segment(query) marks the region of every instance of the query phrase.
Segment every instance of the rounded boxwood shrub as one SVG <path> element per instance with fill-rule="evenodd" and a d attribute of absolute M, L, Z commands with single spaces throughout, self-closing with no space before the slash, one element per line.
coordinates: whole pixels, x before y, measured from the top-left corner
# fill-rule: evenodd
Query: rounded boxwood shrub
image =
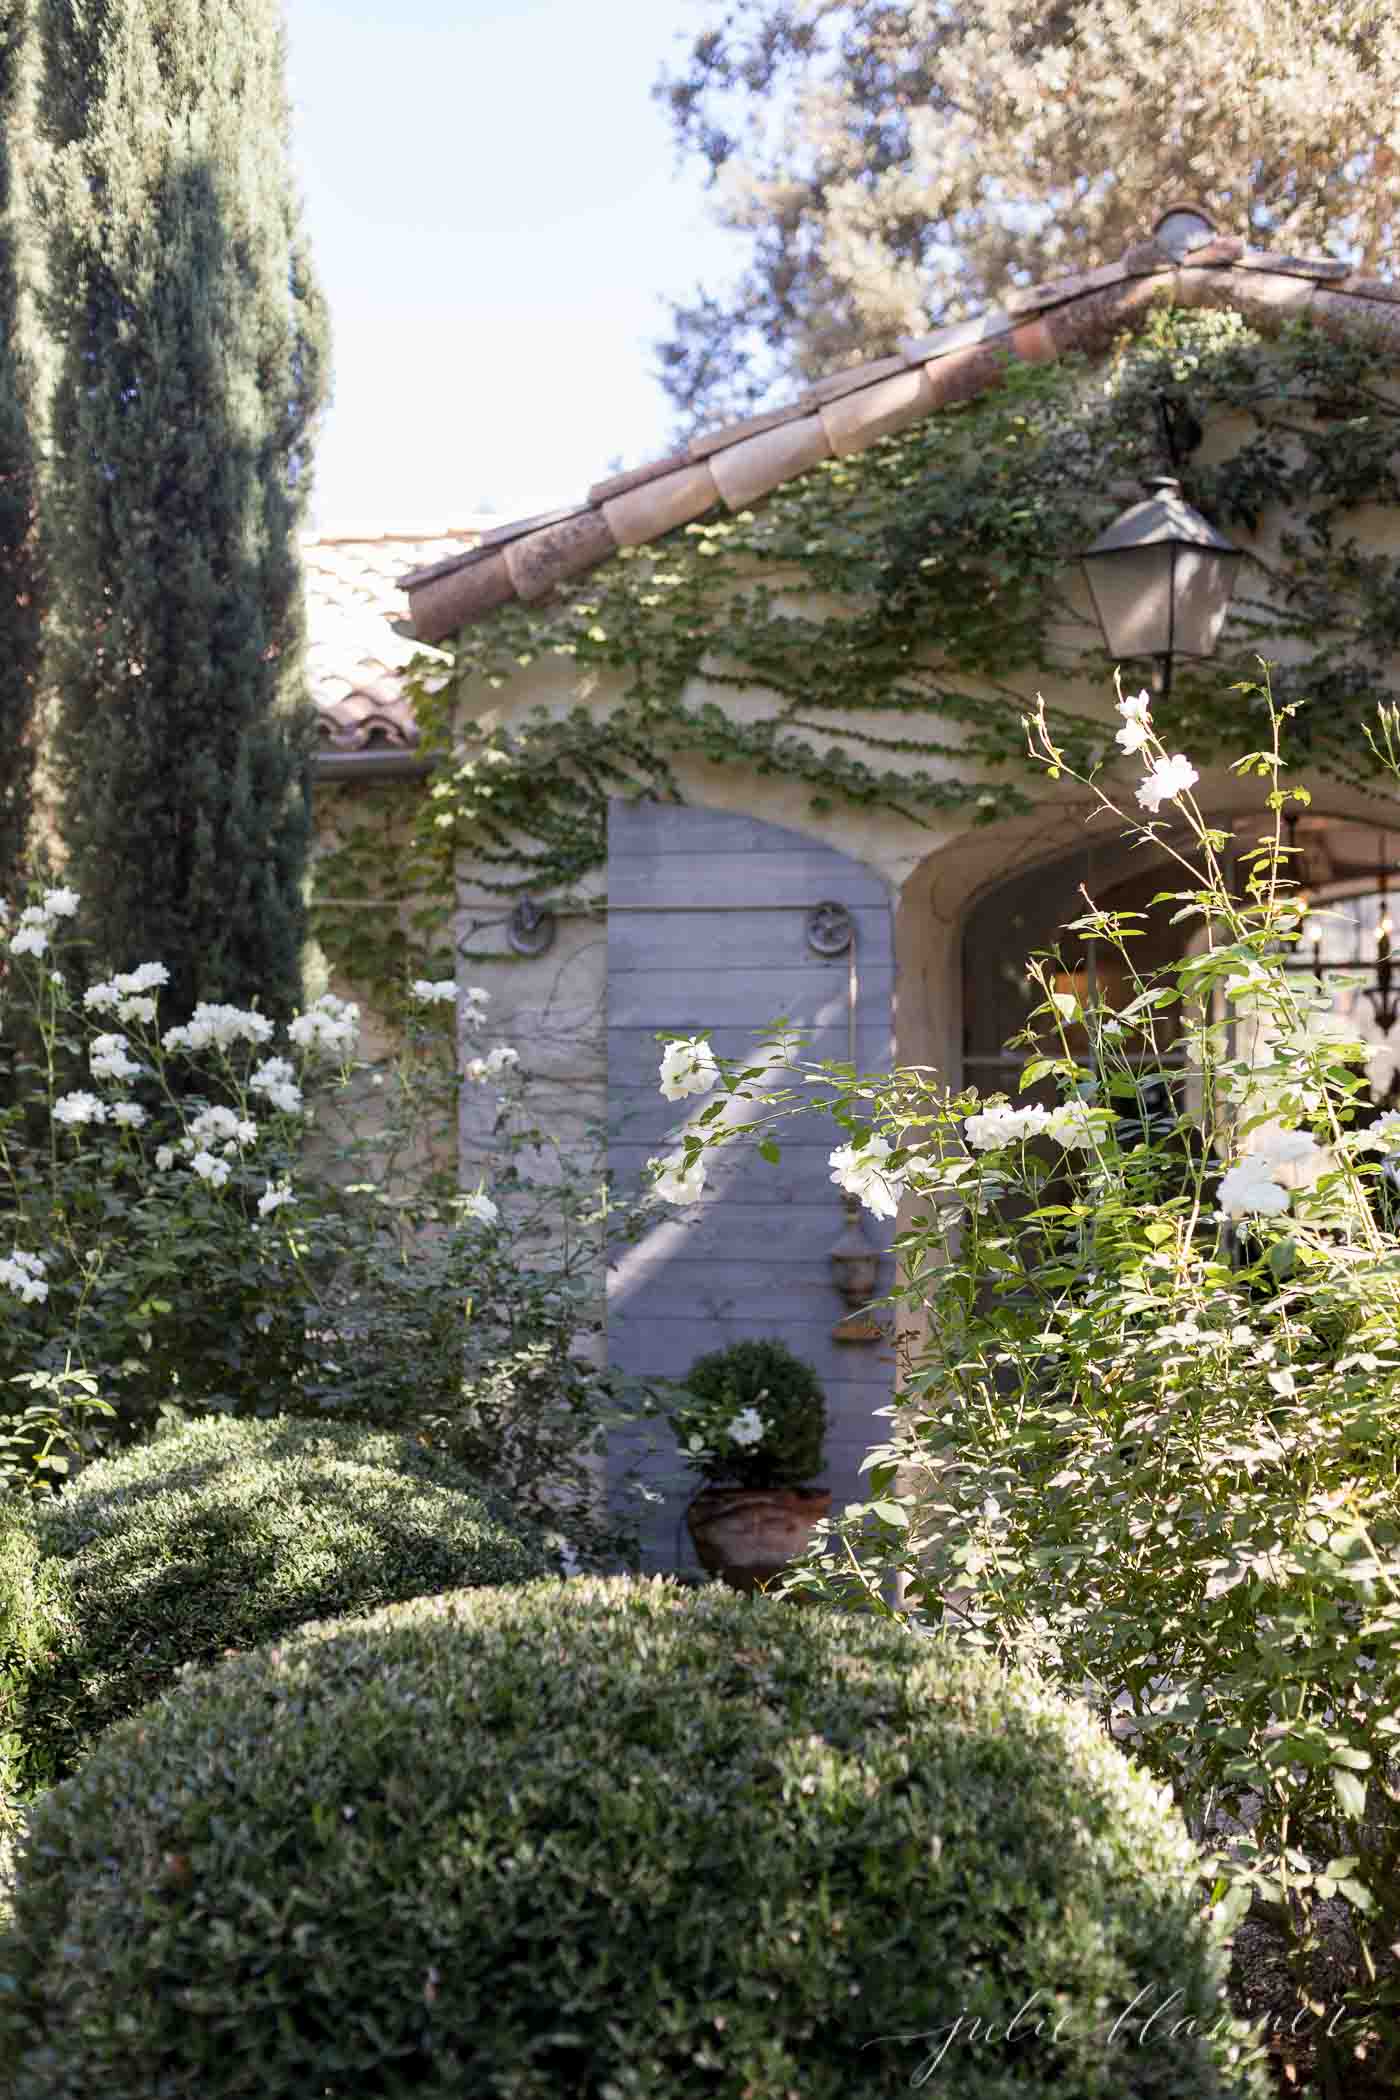
<path fill-rule="evenodd" d="M 404 1436 L 282 1418 L 254 1421 L 219 1417 L 86 1467 L 63 1494 L 35 1506 L 31 1519 L 50 1587 L 55 1623 L 44 1655 L 30 1664 L 23 1681 L 25 1776 L 32 1787 L 70 1771 L 96 1734 L 167 1687 L 181 1667 L 272 1640 L 305 1622 L 452 1588 L 528 1580 L 556 1565 L 540 1541 L 510 1522 L 454 1463 Z"/>
<path fill-rule="evenodd" d="M 440 2100 L 830 2100 L 903 2095 L 955 2028 L 935 2087 L 975 2100 L 1241 2100 L 1260 2091 L 1220 1999 L 1218 1952 L 1199 1918 L 1193 1848 L 1164 1800 L 1079 1711 L 1023 1676 L 891 1624 L 656 1581 L 586 1580 L 435 1597 L 319 1628 L 196 1675 L 102 1739 L 77 1775 L 36 1804 L 21 1846 L 10 1937 L 0 1945 L 0 2058 L 15 2065 L 14 2100 L 201 2098 Z"/>
<path fill-rule="evenodd" d="M 753 1488 L 797 1487 L 812 1480 L 822 1469 L 826 1423 L 826 1396 L 814 1368 L 776 1339 L 750 1339 L 698 1357 L 683 1380 L 687 1396 L 673 1414 L 676 1433 L 683 1446 L 697 1438 L 708 1456 L 691 1461 L 703 1476 Z M 727 1435 L 732 1420 L 751 1408 L 762 1424 L 761 1442 L 736 1446 Z"/>
<path fill-rule="evenodd" d="M 62 1619 L 55 1596 L 55 1571 L 42 1559 L 27 1499 L 16 1496 L 0 1496 L 0 1845 L 15 1815 L 22 1786 L 24 1695 L 26 1679 L 56 1640 Z"/>

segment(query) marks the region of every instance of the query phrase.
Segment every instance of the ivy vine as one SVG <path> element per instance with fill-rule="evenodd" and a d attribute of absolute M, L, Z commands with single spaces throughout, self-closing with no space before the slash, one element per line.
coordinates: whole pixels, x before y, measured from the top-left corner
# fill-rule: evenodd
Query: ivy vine
<path fill-rule="evenodd" d="M 382 998 L 403 982 L 411 936 L 400 927 L 377 956 L 336 896 L 390 889 L 429 899 L 413 938 L 448 949 L 453 856 L 467 848 L 481 889 L 508 902 L 520 892 L 577 905 L 581 882 L 605 863 L 608 800 L 645 794 L 680 800 L 675 761 L 686 755 L 807 784 L 815 813 L 844 803 L 895 810 L 916 823 L 952 811 L 982 825 L 1031 808 L 1022 716 L 1040 681 L 1105 678 L 1102 638 L 1065 592 L 1075 559 L 1149 474 L 1164 471 L 1160 403 L 1185 404 L 1205 428 L 1236 437 L 1226 457 L 1192 456 L 1181 470 L 1186 498 L 1223 527 L 1254 532 L 1268 515 L 1288 521 L 1276 546 L 1243 563 L 1222 647 L 1209 664 L 1178 664 L 1165 726 L 1196 757 L 1238 750 L 1259 656 L 1277 660 L 1275 696 L 1292 706 L 1293 762 L 1364 786 L 1367 751 L 1360 727 L 1383 697 L 1400 641 L 1400 559 L 1361 544 L 1355 510 L 1396 505 L 1400 402 L 1384 352 L 1295 323 L 1266 341 L 1236 314 L 1163 307 L 1107 363 L 1012 367 L 994 390 L 849 459 L 829 461 L 773 494 L 756 513 L 711 517 L 619 556 L 543 607 L 510 606 L 458 637 L 451 675 L 421 659 L 412 682 L 433 776 L 416 792 L 411 844 L 375 845 L 376 813 L 348 816 L 341 845 L 322 856 L 317 931 L 334 964 Z M 490 727 L 491 700 L 545 659 L 568 659 L 582 686 L 606 675 L 621 695 L 609 711 L 535 709 Z M 1104 726 L 1057 708 L 1050 724 L 1076 766 L 1104 756 Z M 700 673 L 712 691 L 768 690 L 779 705 L 769 721 L 686 696 Z M 468 953 L 506 953 L 498 918 L 466 931 Z"/>

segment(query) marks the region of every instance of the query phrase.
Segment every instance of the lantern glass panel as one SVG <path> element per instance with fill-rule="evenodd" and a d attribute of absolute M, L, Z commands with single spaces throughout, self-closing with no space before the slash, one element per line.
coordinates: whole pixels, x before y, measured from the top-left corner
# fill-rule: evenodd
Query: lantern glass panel
<path fill-rule="evenodd" d="M 1211 549 L 1175 548 L 1175 628 L 1172 645 L 1176 653 L 1191 657 L 1207 657 L 1215 651 L 1232 593 L 1240 555 Z"/>
<path fill-rule="evenodd" d="M 1111 657 L 1163 656 L 1173 647 L 1171 589 L 1174 550 L 1170 544 L 1160 543 L 1091 556 L 1084 561 L 1088 583 Z"/>

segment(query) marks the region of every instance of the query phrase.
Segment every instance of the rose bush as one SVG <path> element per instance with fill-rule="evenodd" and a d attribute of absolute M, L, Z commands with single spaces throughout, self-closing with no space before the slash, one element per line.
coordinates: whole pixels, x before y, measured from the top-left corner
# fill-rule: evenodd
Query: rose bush
<path fill-rule="evenodd" d="M 517 1052 L 507 1044 L 467 1056 L 486 1018 L 487 994 L 446 979 L 416 979 L 408 993 L 398 1054 L 373 1066 L 358 1059 L 359 1009 L 327 992 L 279 1030 L 255 1008 L 203 1005 L 183 1021 L 160 1011 L 166 970 L 157 960 L 80 989 L 80 898 L 51 888 L 18 917 L 5 957 L 6 1039 L 36 1046 L 13 1061 L 0 1126 L 0 1179 L 10 1220 L 0 1247 L 0 1486 L 46 1488 L 72 1461 L 148 1433 L 167 1416 L 301 1413 L 412 1431 L 455 1453 L 529 1521 L 550 1524 L 578 1561 L 603 1566 L 630 1557 L 631 1529 L 600 1505 L 597 1456 L 626 1407 L 620 1384 L 590 1359 L 603 1240 L 623 1216 L 588 1161 L 560 1163 L 553 1140 L 531 1122 Z M 500 1165 L 494 1190 L 457 1188 L 455 1155 L 434 1157 L 433 1133 L 453 1133 L 460 1084 L 496 1090 Z"/>
<path fill-rule="evenodd" d="M 770 1158 L 781 1119 L 821 1101 L 843 1131 L 832 1177 L 881 1215 L 902 1209 L 896 1301 L 912 1334 L 888 1442 L 872 1455 L 872 1502 L 833 1525 L 789 1586 L 839 1603 L 888 1612 L 895 1585 L 912 1625 L 942 1625 L 973 1646 L 1032 1660 L 1064 1688 L 1088 1695 L 1115 1736 L 1175 1793 L 1201 1843 L 1217 1896 L 1237 1918 L 1253 1900 L 1285 1929 L 1302 1983 L 1321 1906 L 1345 1905 L 1362 1948 L 1354 1969 L 1358 2048 L 1386 2018 L 1385 1950 L 1400 1940 L 1400 1241 L 1391 1226 L 1383 1164 L 1400 1149 L 1400 1116 L 1368 1120 L 1362 1055 L 1310 973 L 1286 968 L 1307 910 L 1291 877 L 1282 817 L 1305 793 L 1282 784 L 1278 734 L 1234 769 L 1264 782 L 1269 817 L 1262 838 L 1228 849 L 1191 795 L 1195 770 L 1159 740 L 1146 694 L 1122 702 L 1118 743 L 1147 769 L 1136 800 L 1153 818 L 1169 800 L 1172 831 L 1099 800 L 1179 869 L 1160 903 L 1195 929 L 1182 959 L 1145 978 L 1133 970 L 1134 919 L 1090 908 L 1067 932 L 1116 958 L 1113 1007 L 1053 957 L 1030 965 L 1043 1001 L 1031 1019 L 1021 1099 L 949 1093 L 924 1069 L 866 1078 L 847 1067 L 806 1066 L 754 1104 L 747 1069 L 716 1059 L 717 1113 L 689 1125 L 670 1176 L 701 1176 L 709 1146 L 755 1136 Z M 1052 776 L 1068 770 L 1040 715 L 1029 734 Z M 1383 717 L 1377 749 L 1394 759 L 1400 729 Z"/>

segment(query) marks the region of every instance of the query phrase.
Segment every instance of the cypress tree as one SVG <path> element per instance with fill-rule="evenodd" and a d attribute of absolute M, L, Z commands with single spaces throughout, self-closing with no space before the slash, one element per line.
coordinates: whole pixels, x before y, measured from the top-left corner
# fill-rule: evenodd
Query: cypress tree
<path fill-rule="evenodd" d="M 310 439 L 323 391 L 327 331 L 291 185 L 280 0 L 38 0 L 45 138 L 38 198 L 44 254 L 44 315 L 55 346 L 51 470 L 45 501 L 51 581 L 48 671 L 59 691 L 55 749 L 61 828 L 99 966 L 120 969 L 154 958 L 171 969 L 168 1011 L 181 1014 L 201 999 L 257 1002 L 280 1015 L 298 1001 L 309 815 L 310 737 L 302 661 L 302 599 L 296 535 L 308 492 Z"/>
<path fill-rule="evenodd" d="M 28 130 L 28 101 L 25 76 L 28 0 L 0 0 L 0 896 L 13 901 L 23 878 L 32 796 L 34 725 L 39 672 L 40 632 L 39 568 L 36 537 L 35 443 L 32 426 L 34 384 L 32 361 L 25 344 L 27 312 L 22 283 L 23 174 Z"/>

